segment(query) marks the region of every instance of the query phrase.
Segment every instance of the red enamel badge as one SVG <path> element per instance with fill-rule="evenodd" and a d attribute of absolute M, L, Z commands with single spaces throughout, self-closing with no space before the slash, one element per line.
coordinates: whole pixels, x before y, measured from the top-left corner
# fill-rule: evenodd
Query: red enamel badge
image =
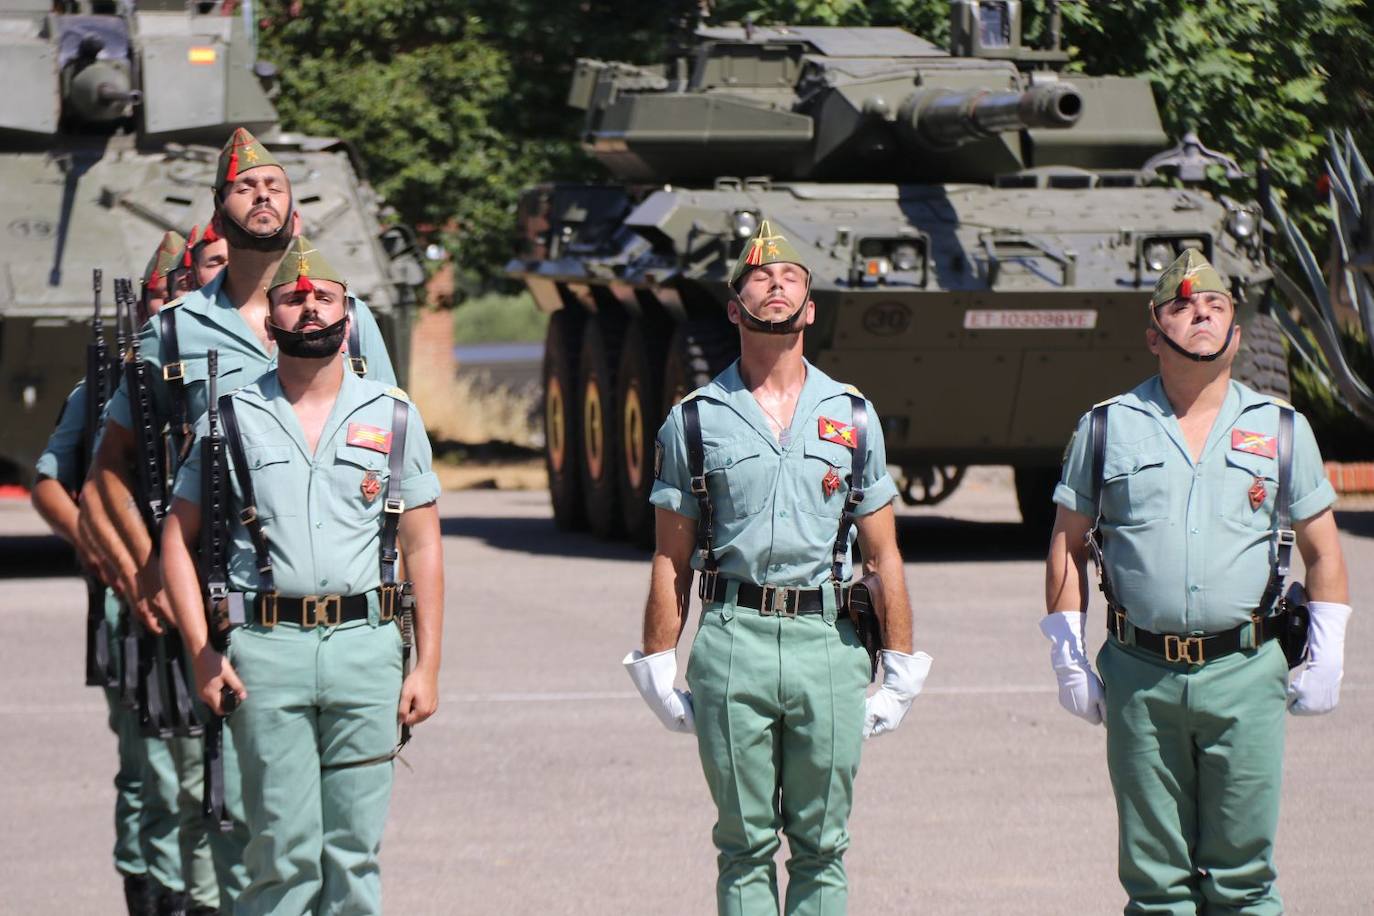
<path fill-rule="evenodd" d="M 389 455 L 391 444 L 391 432 L 377 427 L 356 423 L 349 423 L 346 441 L 348 445 L 353 445 L 371 449 Z"/>
<path fill-rule="evenodd" d="M 381 491 L 381 482 L 377 471 L 373 470 L 368 470 L 365 474 L 360 486 L 361 493 L 364 499 L 369 504 L 374 501 Z"/>
<path fill-rule="evenodd" d="M 1267 497 L 1267 492 L 1265 483 L 1262 477 L 1256 476 L 1251 486 L 1248 491 L 1248 497 L 1252 510 L 1258 510 L 1263 504 Z"/>
<path fill-rule="evenodd" d="M 833 467 L 828 469 L 821 482 L 824 495 L 827 499 L 834 494 L 839 488 L 841 484 L 841 478 Z"/>
<path fill-rule="evenodd" d="M 1231 436 L 1231 449 L 1270 458 L 1276 458 L 1276 437 L 1259 433 L 1251 432 L 1239 429 L 1233 429 Z"/>
<path fill-rule="evenodd" d="M 852 449 L 856 447 L 856 434 L 853 426 L 822 416 L 819 420 L 819 435 L 822 440 L 842 445 Z"/>

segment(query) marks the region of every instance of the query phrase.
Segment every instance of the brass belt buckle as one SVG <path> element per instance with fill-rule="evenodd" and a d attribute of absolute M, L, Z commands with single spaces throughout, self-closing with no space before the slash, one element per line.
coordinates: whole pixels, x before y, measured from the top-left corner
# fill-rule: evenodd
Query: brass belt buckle
<path fill-rule="evenodd" d="M 322 625 L 337 626 L 342 622 L 341 598 L 337 595 L 311 595 L 302 597 L 302 625 L 308 628 Z"/>
<path fill-rule="evenodd" d="M 1166 660 L 1173 663 L 1184 662 L 1193 665 L 1201 665 L 1204 661 L 1204 650 L 1202 637 L 1197 636 L 1189 637 L 1182 637 L 1166 634 L 1164 638 Z"/>
<path fill-rule="evenodd" d="M 763 585 L 762 590 L 761 604 L 759 610 L 761 616 L 780 616 L 794 618 L 798 615 L 796 609 L 798 602 L 799 590 L 794 588 Z M 778 595 L 782 595 L 779 603 Z"/>
<path fill-rule="evenodd" d="M 699 596 L 705 603 L 714 600 L 714 595 L 718 577 L 718 571 L 706 571 L 704 570 L 701 575 L 698 591 Z"/>
<path fill-rule="evenodd" d="M 379 602 L 380 606 L 379 617 L 380 622 L 388 622 L 394 619 L 396 609 L 397 585 L 381 585 L 379 592 Z"/>
<path fill-rule="evenodd" d="M 275 627 L 278 622 L 278 592 L 274 592 L 260 594 L 259 598 L 261 602 L 261 622 L 263 626 L 270 628 Z"/>

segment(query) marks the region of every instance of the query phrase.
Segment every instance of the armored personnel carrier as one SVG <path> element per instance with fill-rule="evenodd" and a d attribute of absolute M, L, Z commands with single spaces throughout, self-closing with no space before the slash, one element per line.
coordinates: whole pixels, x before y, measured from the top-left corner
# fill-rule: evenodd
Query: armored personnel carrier
<path fill-rule="evenodd" d="M 564 528 L 589 527 L 600 536 L 650 539 L 653 438 L 668 407 L 734 358 L 738 335 L 725 319 L 726 277 L 745 240 L 764 217 L 794 244 L 812 269 L 817 321 L 806 333 L 806 357 L 827 373 L 856 385 L 875 402 L 884 423 L 888 454 L 908 503 L 934 503 L 950 494 L 969 464 L 1012 465 L 1023 519 L 1047 527 L 1060 457 L 1076 420 L 1094 402 L 1133 386 L 1153 371 L 1143 340 L 1147 297 L 1160 271 L 1185 247 L 1199 248 L 1230 278 L 1246 329 L 1240 376 L 1263 391 L 1287 393 L 1287 372 L 1280 332 L 1258 307 L 1271 283 L 1257 204 L 1217 197 L 1200 188 L 1209 167 L 1240 175 L 1236 165 L 1189 135 L 1172 150 L 1145 79 L 1061 73 L 1068 60 L 1051 17 L 1047 48 L 1024 47 L 1016 0 L 955 0 L 949 51 L 895 28 L 701 27 L 679 56 L 652 67 L 583 59 L 577 66 L 568 101 L 585 112 L 584 148 L 607 168 L 611 181 L 601 185 L 552 184 L 528 191 L 520 211 L 524 250 L 507 266 L 551 316 L 544 365 L 546 455 L 555 520 Z"/>
<path fill-rule="evenodd" d="M 381 227 L 382 203 L 362 178 L 358 161 L 344 142 L 281 132 L 272 100 L 277 69 L 256 59 L 250 2 L 231 14 L 218 2 L 128 2 L 9 0 L 0 6 L 0 293 L 0 462 L 10 478 L 27 479 L 64 399 L 84 370 L 83 352 L 90 333 L 92 268 L 101 267 L 107 276 L 139 274 L 166 229 L 186 232 L 212 215 L 211 189 L 218 150 L 235 126 L 248 127 L 272 150 L 290 175 L 304 231 L 347 270 L 351 288 L 375 310 L 399 376 L 405 378 L 410 316 L 424 274 L 407 227 Z"/>

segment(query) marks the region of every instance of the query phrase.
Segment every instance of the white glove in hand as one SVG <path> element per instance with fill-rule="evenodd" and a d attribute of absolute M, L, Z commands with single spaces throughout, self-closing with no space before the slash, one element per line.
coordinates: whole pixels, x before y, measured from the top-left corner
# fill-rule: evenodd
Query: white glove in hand
<path fill-rule="evenodd" d="M 1342 677 L 1345 631 L 1352 610 L 1349 605 L 1329 602 L 1309 601 L 1310 625 L 1308 644 L 1308 658 L 1304 670 L 1294 678 L 1288 689 L 1288 711 L 1296 715 L 1319 715 L 1332 711 L 1338 704 Z"/>
<path fill-rule="evenodd" d="M 881 655 L 884 677 L 880 690 L 866 699 L 863 735 L 865 739 L 891 731 L 898 727 L 907 713 L 913 700 L 922 688 L 931 666 L 932 658 L 922 651 L 911 655 L 883 649 Z"/>
<path fill-rule="evenodd" d="M 1040 624 L 1040 630 L 1051 642 L 1051 662 L 1058 681 L 1059 702 L 1068 711 L 1094 725 L 1101 724 L 1104 716 L 1104 690 L 1102 682 L 1093 670 L 1083 648 L 1086 613 L 1073 611 L 1062 611 L 1044 615 Z"/>
<path fill-rule="evenodd" d="M 674 685 L 677 669 L 675 648 L 646 656 L 638 649 L 626 656 L 622 661 L 641 696 L 662 722 L 671 731 L 695 734 L 693 705 L 690 692 L 676 689 Z"/>

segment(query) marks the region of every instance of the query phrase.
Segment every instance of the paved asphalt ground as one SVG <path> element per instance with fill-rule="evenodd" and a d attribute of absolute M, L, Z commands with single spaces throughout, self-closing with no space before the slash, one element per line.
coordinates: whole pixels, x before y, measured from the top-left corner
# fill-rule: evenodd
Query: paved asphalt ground
<path fill-rule="evenodd" d="M 417 735 L 398 774 L 383 856 L 388 910 L 414 914 L 638 914 L 697 916 L 713 912 L 712 810 L 690 738 L 666 733 L 634 694 L 618 660 L 636 644 L 648 570 L 643 552 L 555 532 L 543 492 L 446 493 L 441 503 L 447 551 L 448 624 L 440 711 Z M 852 914 L 1049 915 L 1120 913 L 1113 806 L 1104 761 L 1104 735 L 1058 709 L 1045 643 L 1034 626 L 1041 609 L 1043 540 L 1019 532 L 1007 478 L 993 474 L 975 478 L 949 504 L 905 516 L 901 531 L 910 585 L 918 603 L 917 644 L 935 657 L 931 679 L 901 729 L 866 746 L 848 856 Z M 0 912 L 20 914 L 116 913 L 119 888 L 109 861 L 114 744 L 98 692 L 80 686 L 84 590 L 25 503 L 0 503 L 0 565 L 6 578 L 0 610 L 0 814 Z M 1342 707 L 1329 718 L 1288 720 L 1287 776 L 1277 860 L 1291 915 L 1374 914 L 1374 634 L 1374 510 L 1341 513 L 1357 615 L 1351 627 Z M 1093 614 L 1094 643 L 1102 637 L 1101 620 Z"/>

